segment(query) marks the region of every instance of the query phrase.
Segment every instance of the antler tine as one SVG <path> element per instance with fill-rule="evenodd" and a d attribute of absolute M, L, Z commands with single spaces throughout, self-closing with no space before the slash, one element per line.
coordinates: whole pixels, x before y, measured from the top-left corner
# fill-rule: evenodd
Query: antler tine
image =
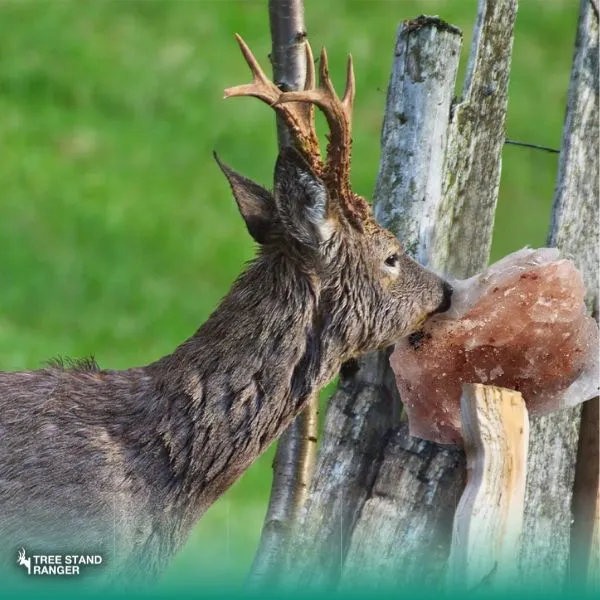
<path fill-rule="evenodd" d="M 330 79 L 327 54 L 324 48 L 321 52 L 319 71 L 319 88 L 300 91 L 283 93 L 278 100 L 278 104 L 294 102 L 302 102 L 314 104 L 323 112 L 327 120 L 330 131 L 329 142 L 327 149 L 327 157 L 324 170 L 324 177 L 327 185 L 339 200 L 340 205 L 348 218 L 354 223 L 359 224 L 368 216 L 370 209 L 366 201 L 352 192 L 350 186 L 350 169 L 352 117 L 352 111 L 355 92 L 355 82 L 352 59 L 349 55 L 346 71 L 346 84 L 344 94 L 341 101 L 337 95 Z"/>
<path fill-rule="evenodd" d="M 272 105 L 280 98 L 281 92 L 273 82 L 267 77 L 254 55 L 241 36 L 235 33 L 235 38 L 249 67 L 253 77 L 252 83 L 235 86 L 225 89 L 224 94 L 224 98 L 239 96 L 255 96 L 269 104 Z"/>
<path fill-rule="evenodd" d="M 315 85 L 315 69 L 314 56 L 310 44 L 307 39 L 305 42 L 306 62 L 306 79 L 304 88 L 306 90 L 304 91 L 313 89 Z"/>
<path fill-rule="evenodd" d="M 280 100 L 283 93 L 273 81 L 267 77 L 251 50 L 239 35 L 235 33 L 235 37 L 252 74 L 252 83 L 239 85 L 225 89 L 224 98 L 239 96 L 253 96 L 268 104 L 280 115 L 290 131 L 295 146 L 305 157 L 317 173 L 321 174 L 323 167 L 321 160 L 318 139 L 314 127 L 314 118 L 312 106 L 305 104 L 281 105 Z M 307 60 L 307 68 L 306 87 L 314 88 L 314 62 L 311 49 L 307 42 L 306 46 Z"/>
<path fill-rule="evenodd" d="M 337 96 L 329 75 L 328 59 L 326 49 L 323 47 L 321 50 L 319 68 L 319 86 L 321 90 L 326 90 L 329 95 L 333 98 L 337 98 Z"/>
<path fill-rule="evenodd" d="M 348 56 L 346 74 L 346 86 L 342 100 L 342 103 L 345 107 L 347 113 L 351 115 L 355 96 L 355 80 L 352 55 L 350 53 Z"/>

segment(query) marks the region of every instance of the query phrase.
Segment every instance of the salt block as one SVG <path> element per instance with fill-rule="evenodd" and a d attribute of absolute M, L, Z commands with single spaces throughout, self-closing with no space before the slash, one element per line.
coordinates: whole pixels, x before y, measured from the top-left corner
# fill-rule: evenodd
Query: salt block
<path fill-rule="evenodd" d="M 407 414 L 412 435 L 443 444 L 462 444 L 460 409 L 462 383 L 481 383 L 509 388 L 521 392 L 530 415 L 541 415 L 588 400 L 599 394 L 598 326 L 593 318 L 588 316 L 584 302 L 585 288 L 581 275 L 570 260 L 560 259 L 557 249 L 524 249 L 506 257 L 481 274 L 466 280 L 452 281 L 455 291 L 449 312 L 430 318 L 421 331 L 397 343 L 390 361 Z"/>

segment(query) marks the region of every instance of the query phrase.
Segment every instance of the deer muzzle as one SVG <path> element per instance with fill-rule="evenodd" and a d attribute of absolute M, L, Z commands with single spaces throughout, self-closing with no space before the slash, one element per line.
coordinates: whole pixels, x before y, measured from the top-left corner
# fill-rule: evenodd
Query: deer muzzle
<path fill-rule="evenodd" d="M 453 288 L 449 283 L 444 281 L 442 283 L 443 297 L 441 302 L 437 308 L 430 314 L 432 315 L 442 313 L 448 311 L 451 305 L 452 298 L 453 292 Z"/>

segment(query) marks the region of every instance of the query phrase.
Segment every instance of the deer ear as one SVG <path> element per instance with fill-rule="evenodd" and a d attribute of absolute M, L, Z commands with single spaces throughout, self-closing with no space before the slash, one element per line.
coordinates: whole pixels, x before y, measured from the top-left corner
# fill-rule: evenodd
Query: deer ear
<path fill-rule="evenodd" d="M 265 243 L 272 225 L 275 208 L 273 197 L 269 191 L 247 178 L 241 175 L 220 160 L 215 151 L 213 155 L 217 163 L 229 182 L 231 188 L 241 214 L 244 219 L 248 230 L 253 239 L 260 244 Z"/>
<path fill-rule="evenodd" d="M 300 242 L 315 247 L 331 237 L 333 231 L 329 217 L 329 197 L 325 186 L 301 155 L 294 148 L 283 148 L 280 153 L 275 168 L 275 203 L 282 223 L 287 231 Z"/>

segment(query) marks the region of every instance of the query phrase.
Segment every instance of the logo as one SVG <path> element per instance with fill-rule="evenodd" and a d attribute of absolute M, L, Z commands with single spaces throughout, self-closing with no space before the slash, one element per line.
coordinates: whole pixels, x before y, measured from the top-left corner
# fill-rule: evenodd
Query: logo
<path fill-rule="evenodd" d="M 23 566 L 27 569 L 28 573 L 28 575 L 31 575 L 31 559 L 26 557 L 25 549 L 23 547 L 18 553 L 18 564 L 19 566 Z"/>
<path fill-rule="evenodd" d="M 27 569 L 27 574 L 31 576 L 46 575 L 73 576 L 77 576 L 81 574 L 82 570 L 88 566 L 96 566 L 101 565 L 103 561 L 102 556 L 98 555 L 76 554 L 33 554 L 28 557 L 23 547 L 18 551 L 17 564 Z"/>

